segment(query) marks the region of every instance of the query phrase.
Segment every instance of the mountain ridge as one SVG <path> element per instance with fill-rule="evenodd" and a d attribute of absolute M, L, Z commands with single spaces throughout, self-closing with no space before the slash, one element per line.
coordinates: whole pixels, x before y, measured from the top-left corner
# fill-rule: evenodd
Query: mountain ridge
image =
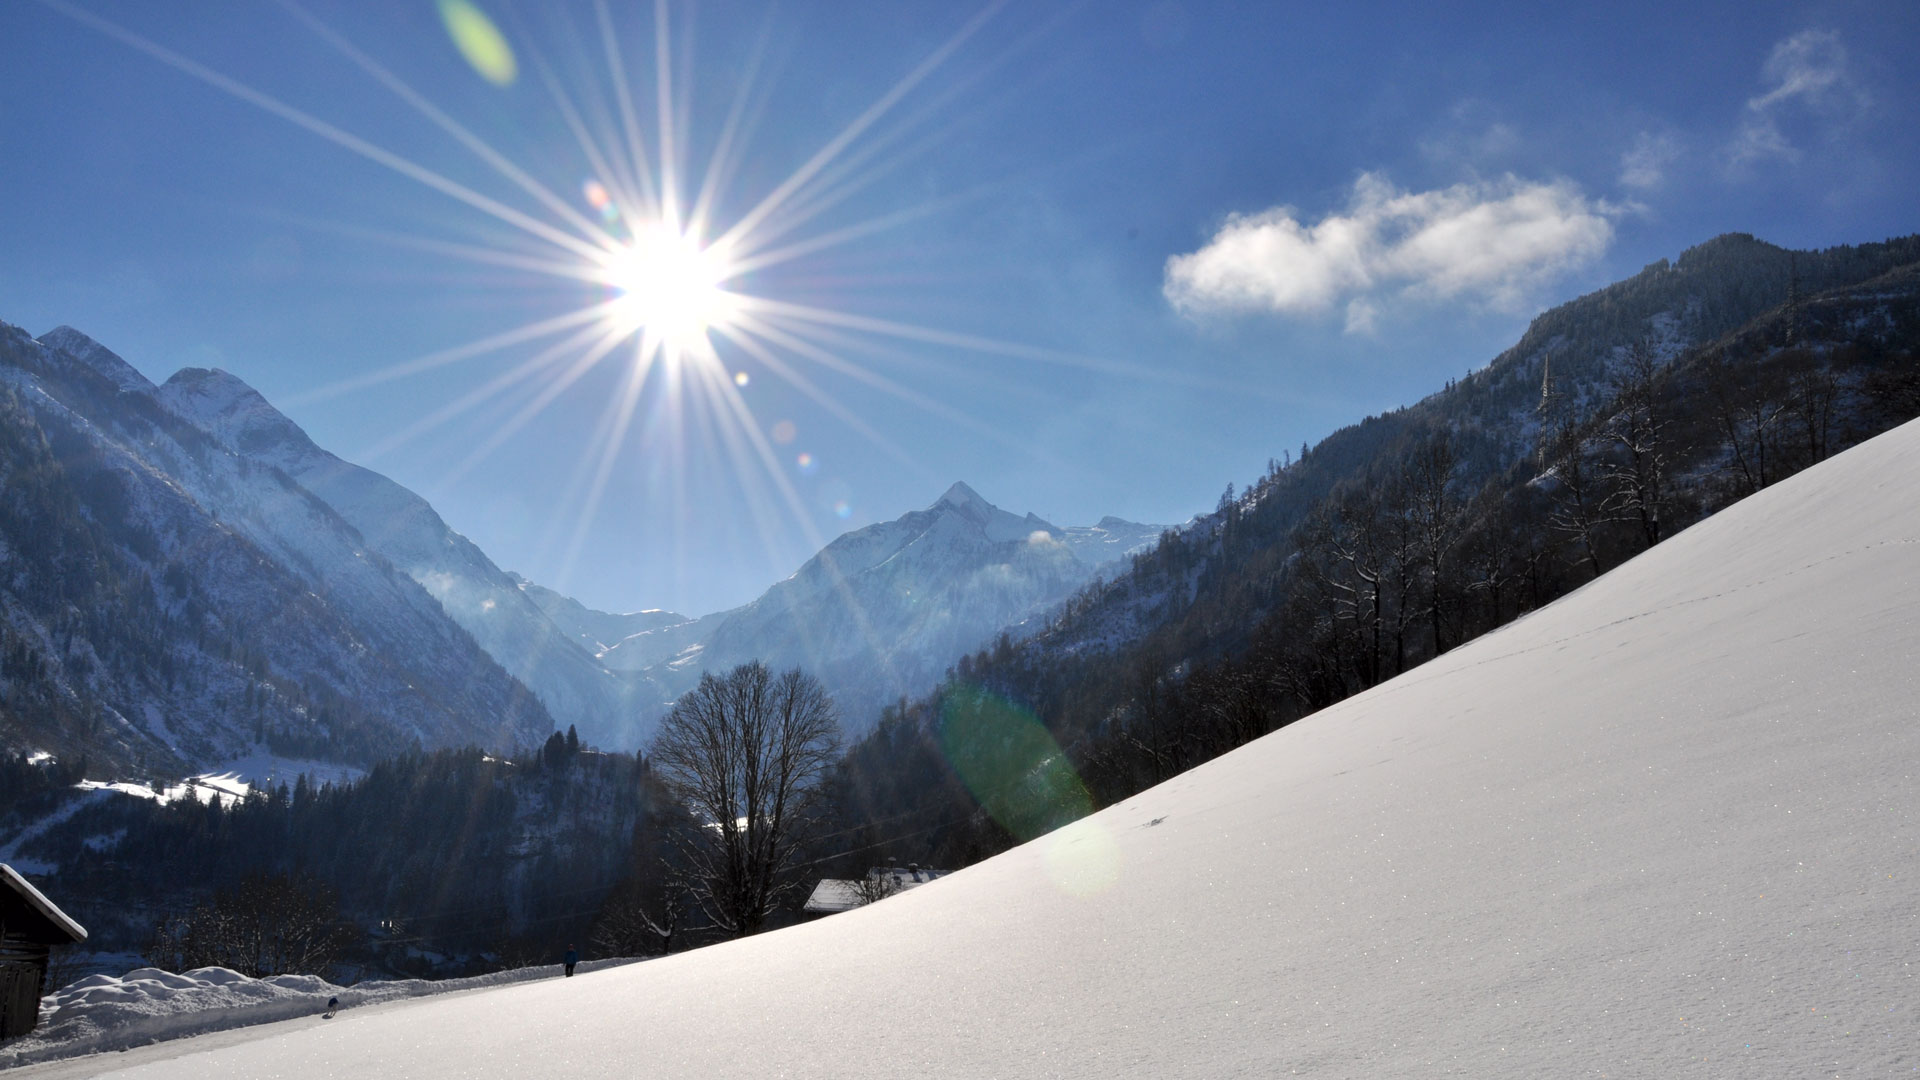
<path fill-rule="evenodd" d="M 1003 511 L 961 480 L 924 508 L 842 534 L 759 597 L 737 608 L 629 637 L 600 654 L 607 666 L 649 671 L 675 694 L 689 689 L 702 673 L 757 659 L 778 667 L 800 666 L 817 675 L 834 694 L 849 730 L 865 730 L 888 701 L 927 689 L 961 655 L 1039 615 L 1094 576 L 1156 540 L 1165 528 L 1106 517 L 1100 526 L 1058 528 L 1035 515 Z"/>
<path fill-rule="evenodd" d="M 642 675 L 611 674 L 527 595 L 517 580 L 498 568 L 475 544 L 450 528 L 425 499 L 381 474 L 345 461 L 317 446 L 299 426 L 236 376 L 217 370 L 186 368 L 176 373 L 157 392 L 161 402 L 238 453 L 272 463 L 339 512 L 374 549 L 431 593 L 447 615 L 479 641 L 485 650 L 538 695 L 552 713 L 596 745 L 629 747 L 643 742 L 649 731 L 633 724 L 637 699 L 657 697 L 660 691 Z"/>
<path fill-rule="evenodd" d="M 0 714 L 5 740 L 78 757 L 91 752 L 111 767 L 178 769 L 219 762 L 263 741 L 345 760 L 365 760 L 420 745 L 516 744 L 551 726 L 551 718 L 414 584 L 377 557 L 349 553 L 351 526 L 281 472 L 243 460 L 158 404 L 148 383 L 116 356 L 68 327 L 42 344 L 17 327 L 0 326 L 0 383 L 6 394 L 5 514 L 0 516 L 0 632 L 12 657 Z M 332 572 L 321 574 L 315 559 L 330 560 Z"/>

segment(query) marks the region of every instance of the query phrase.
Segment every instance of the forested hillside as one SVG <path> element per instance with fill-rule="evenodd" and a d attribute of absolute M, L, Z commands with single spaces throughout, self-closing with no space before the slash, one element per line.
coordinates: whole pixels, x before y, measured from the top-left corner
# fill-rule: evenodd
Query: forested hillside
<path fill-rule="evenodd" d="M 357 783 L 319 786 L 300 778 L 226 805 L 183 797 L 166 804 L 102 793 L 33 838 L 22 853 L 59 879 L 64 903 L 91 931 L 90 948 L 136 951 L 181 969 L 220 960 L 204 926 L 187 927 L 199 907 L 229 923 L 245 887 L 265 879 L 289 881 L 299 895 L 321 897 L 341 971 L 441 975 L 554 960 L 570 940 L 586 946 L 611 893 L 664 922 L 672 911 L 665 885 L 669 830 L 682 822 L 638 757 L 590 751 L 556 733 L 543 748 L 524 750 L 508 761 L 473 749 L 408 755 L 378 763 Z M 0 778 L 42 774 L 71 783 L 69 768 L 0 761 Z M 664 940 L 628 933 L 600 952 L 662 949 Z"/>
<path fill-rule="evenodd" d="M 1418 404 L 1357 423 L 1282 461 L 1190 529 L 1168 535 L 1113 583 L 1081 593 L 1037 636 L 967 657 L 933 696 L 891 708 L 876 733 L 851 749 L 840 777 L 854 864 L 887 859 L 955 866 L 979 859 L 1087 809 L 1111 803 L 1410 668 L 1560 596 L 1716 510 L 1920 413 L 1920 240 L 1794 253 L 1732 235 L 1542 315 L 1516 347 Z"/>

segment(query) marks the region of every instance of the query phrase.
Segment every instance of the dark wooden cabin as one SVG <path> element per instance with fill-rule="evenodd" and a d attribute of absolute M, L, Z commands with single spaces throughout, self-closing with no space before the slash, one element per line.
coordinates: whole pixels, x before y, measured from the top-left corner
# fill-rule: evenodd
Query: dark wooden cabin
<path fill-rule="evenodd" d="M 52 947 L 85 941 L 88 933 L 9 866 L 0 863 L 0 1040 L 22 1036 L 37 1026 L 39 1004 Z"/>

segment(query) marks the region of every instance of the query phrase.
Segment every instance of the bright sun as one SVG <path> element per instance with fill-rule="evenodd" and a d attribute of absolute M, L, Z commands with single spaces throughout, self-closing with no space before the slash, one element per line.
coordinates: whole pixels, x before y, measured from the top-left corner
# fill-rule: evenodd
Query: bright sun
<path fill-rule="evenodd" d="M 656 222 L 638 230 L 633 240 L 608 255 L 601 272 L 603 281 L 617 293 L 611 317 L 627 332 L 640 331 L 677 354 L 706 349 L 708 330 L 728 325 L 734 312 L 734 297 L 723 286 L 734 270 L 717 247 L 703 246 L 696 236 Z"/>

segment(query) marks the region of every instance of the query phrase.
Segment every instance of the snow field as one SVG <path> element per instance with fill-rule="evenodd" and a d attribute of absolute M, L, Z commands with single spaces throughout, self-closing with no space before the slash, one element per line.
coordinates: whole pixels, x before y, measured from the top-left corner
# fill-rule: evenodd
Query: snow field
<path fill-rule="evenodd" d="M 341 1010 L 411 998 L 556 977 L 562 973 L 558 964 L 457 979 L 372 981 L 341 988 L 315 976 L 285 975 L 254 979 L 222 967 L 199 968 L 176 974 L 148 966 L 119 976 L 91 975 L 41 998 L 39 1027 L 29 1036 L 0 1045 L 0 1068 L 126 1049 L 159 1041 L 324 1013 L 328 1000 L 337 997 Z M 636 960 L 603 960 L 578 964 L 579 973 L 622 966 Z"/>
<path fill-rule="evenodd" d="M 1765 490 L 1547 608 L 1385 684 L 1053 834 L 893 899 L 819 922 L 583 979 L 537 982 L 312 1025 L 277 1025 L 269 1036 L 109 1072 L 105 1076 L 201 1080 L 222 1077 L 741 1077 L 1488 1076 L 1769 1077 L 1907 1075 L 1920 1068 L 1920 782 L 1920 421 Z"/>

